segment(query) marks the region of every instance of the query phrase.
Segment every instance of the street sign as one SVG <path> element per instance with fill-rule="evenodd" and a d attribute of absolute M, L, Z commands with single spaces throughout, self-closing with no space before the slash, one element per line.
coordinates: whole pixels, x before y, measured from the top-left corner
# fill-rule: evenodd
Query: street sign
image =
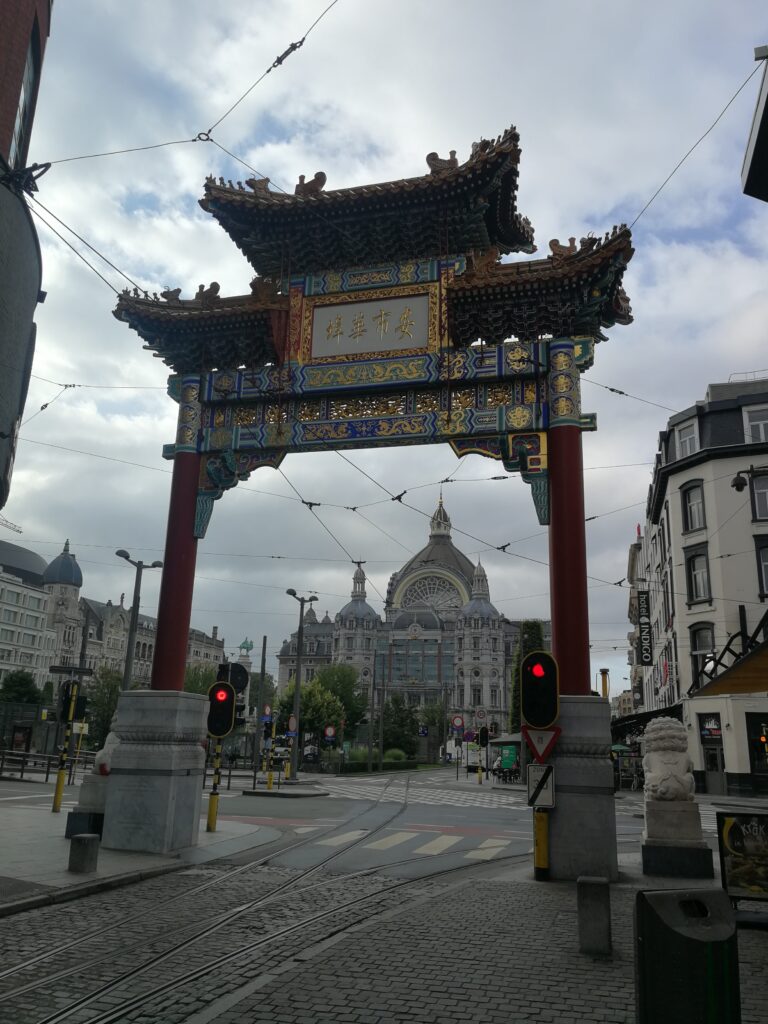
<path fill-rule="evenodd" d="M 67 674 L 72 676 L 76 675 L 83 676 L 92 676 L 94 671 L 92 668 L 73 666 L 50 666 L 48 671 L 53 674 Z"/>
<path fill-rule="evenodd" d="M 527 777 L 528 789 L 528 806 L 536 808 L 555 808 L 555 782 L 554 769 L 553 765 L 529 764 Z"/>
<path fill-rule="evenodd" d="M 327 725 L 324 729 L 324 738 L 329 741 L 334 739 L 336 734 L 336 728 L 332 725 Z"/>
<path fill-rule="evenodd" d="M 240 663 L 236 662 L 229 665 L 229 680 L 238 694 L 243 693 L 247 687 L 250 679 L 250 676 L 245 666 Z"/>
<path fill-rule="evenodd" d="M 463 716 L 459 715 L 455 715 L 452 719 L 452 725 L 455 729 L 459 730 L 463 728 L 464 724 L 464 720 Z"/>
<path fill-rule="evenodd" d="M 428 737 L 428 725 L 419 725 L 418 730 L 418 735 L 421 737 Z"/>
<path fill-rule="evenodd" d="M 73 733 L 76 734 L 88 735 L 89 731 L 89 727 L 88 723 L 80 722 L 74 722 L 72 729 Z"/>
<path fill-rule="evenodd" d="M 486 711 L 482 709 L 477 709 L 475 712 L 475 716 L 477 720 L 482 721 L 486 719 Z"/>
<path fill-rule="evenodd" d="M 288 719 L 288 728 L 285 734 L 288 737 L 296 737 L 297 733 L 297 720 L 295 715 L 291 714 Z"/>
<path fill-rule="evenodd" d="M 555 745 L 562 731 L 558 725 L 548 729 L 533 729 L 523 724 L 520 730 L 535 759 L 539 764 L 543 764 Z"/>
<path fill-rule="evenodd" d="M 271 717 L 271 712 L 272 710 L 270 705 L 269 704 L 265 704 L 263 713 L 265 718 L 266 717 Z"/>

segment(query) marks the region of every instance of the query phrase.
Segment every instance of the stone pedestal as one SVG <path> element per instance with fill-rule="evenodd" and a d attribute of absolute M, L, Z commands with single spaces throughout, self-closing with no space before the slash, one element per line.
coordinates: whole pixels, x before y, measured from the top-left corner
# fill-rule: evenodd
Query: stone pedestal
<path fill-rule="evenodd" d="M 555 768 L 555 808 L 549 812 L 550 878 L 562 880 L 576 880 L 580 876 L 599 876 L 615 882 L 618 876 L 613 770 L 610 755 L 611 740 L 609 703 L 606 699 L 589 696 L 561 696 L 559 724 L 563 732 L 550 758 Z"/>
<path fill-rule="evenodd" d="M 120 698 L 115 731 L 120 741 L 112 754 L 101 843 L 105 848 L 160 853 L 167 853 L 197 844 L 201 812 L 207 704 L 206 696 L 175 691 L 125 691 Z"/>
<path fill-rule="evenodd" d="M 699 806 L 693 801 L 675 800 L 669 801 L 645 800 L 645 826 L 641 850 L 643 873 L 649 875 L 689 878 L 714 878 L 713 854 L 702 837 Z"/>

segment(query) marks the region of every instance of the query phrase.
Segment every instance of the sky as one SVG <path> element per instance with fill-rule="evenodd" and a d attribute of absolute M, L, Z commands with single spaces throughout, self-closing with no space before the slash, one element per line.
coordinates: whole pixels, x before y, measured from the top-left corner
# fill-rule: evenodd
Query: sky
<path fill-rule="evenodd" d="M 252 270 L 222 229 L 198 207 L 206 174 L 241 180 L 252 175 L 236 156 L 291 193 L 299 175 L 325 171 L 331 189 L 422 175 L 431 151 L 467 159 L 473 141 L 518 127 L 522 150 L 517 208 L 534 223 L 539 259 L 549 253 L 548 242 L 632 223 L 662 182 L 754 70 L 753 49 L 768 42 L 768 19 L 762 0 L 649 0 L 641 5 L 602 0 L 532 2 L 392 0 L 386 5 L 337 0 L 294 53 L 263 79 L 233 111 L 227 110 L 326 9 L 330 0 L 232 0 L 219 6 L 197 0 L 62 0 L 55 4 L 28 161 L 53 162 L 35 199 L 113 262 L 148 291 L 181 286 L 183 298 L 216 279 L 223 295 L 247 293 Z M 582 409 L 597 414 L 598 432 L 583 435 L 593 681 L 606 665 L 614 694 L 628 687 L 626 585 L 628 550 L 642 522 L 658 435 L 671 415 L 703 399 L 708 384 L 768 368 L 768 206 L 741 195 L 740 172 L 762 73 L 760 69 L 633 227 L 635 255 L 624 277 L 635 323 L 612 329 L 582 381 Z M 344 549 L 365 562 L 369 602 L 381 613 L 388 577 L 428 541 L 428 518 L 389 500 L 382 486 L 431 515 L 442 487 L 456 545 L 487 568 L 493 603 L 508 618 L 549 618 L 547 530 L 538 524 L 528 487 L 492 461 L 474 455 L 459 461 L 447 446 L 346 452 L 354 467 L 331 452 L 290 455 L 279 473 L 264 467 L 217 502 L 207 536 L 199 543 L 192 626 L 208 631 L 217 624 L 231 655 L 244 638 L 268 638 L 268 669 L 274 671 L 280 643 L 298 626 L 298 607 L 285 589 L 318 593 L 317 611 L 333 615 L 350 597 L 353 568 Z M 163 558 L 171 472 L 160 451 L 175 437 L 176 405 L 164 393 L 168 369 L 143 348 L 139 337 L 112 316 L 116 294 L 39 221 L 47 299 L 37 312 L 38 345 L 5 517 L 24 531 L 1 535 L 52 560 L 68 538 L 83 572 L 85 597 L 131 603 L 134 570 L 113 554 L 120 547 L 146 562 Z M 156 614 L 160 572 L 144 572 L 141 612 Z M 118 291 L 126 280 L 53 222 Z M 214 126 L 214 142 L 190 141 L 119 155 L 73 158 L 190 139 Z M 296 498 L 310 499 L 338 544 Z"/>

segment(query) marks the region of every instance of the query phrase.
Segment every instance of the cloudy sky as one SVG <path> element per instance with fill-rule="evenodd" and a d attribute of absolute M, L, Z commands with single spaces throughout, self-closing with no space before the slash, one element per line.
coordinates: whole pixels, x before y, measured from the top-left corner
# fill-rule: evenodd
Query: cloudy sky
<path fill-rule="evenodd" d="M 768 42 L 768 20 L 762 0 L 647 0 L 642 4 L 601 0 L 529 2 L 506 0 L 391 0 L 387 5 L 338 0 L 295 54 L 263 80 L 212 132 L 219 144 L 291 192 L 299 175 L 325 170 L 329 189 L 426 174 L 425 153 L 455 151 L 466 160 L 472 142 L 516 124 L 521 136 L 519 210 L 531 218 L 542 257 L 549 239 L 598 233 L 635 219 L 654 192 L 754 69 L 753 47 Z M 195 0 L 62 0 L 55 4 L 29 161 L 55 161 L 36 198 L 149 291 L 180 286 L 187 297 L 215 278 L 224 294 L 243 294 L 253 273 L 224 233 L 197 205 L 207 173 L 241 180 L 252 173 L 213 144 L 199 141 L 87 160 L 72 157 L 188 139 L 210 128 L 291 42 L 302 38 L 329 0 L 233 0 L 221 5 Z M 584 437 L 588 549 L 590 576 L 619 582 L 644 507 L 658 434 L 670 414 L 703 399 L 707 384 L 768 367 L 768 207 L 741 195 L 740 168 L 762 74 L 760 70 L 633 228 L 636 254 L 624 279 L 636 317 L 633 326 L 613 329 L 583 382 L 583 408 L 598 413 L 598 432 Z M 115 297 L 108 287 L 41 224 L 46 303 L 38 309 L 38 347 L 6 515 L 24 534 L 2 534 L 52 559 L 68 537 L 84 572 L 84 595 L 103 600 L 132 594 L 133 572 L 113 551 L 126 547 L 135 558 L 162 559 L 171 477 L 160 448 L 174 439 L 176 406 L 165 394 L 166 370 L 111 313 Z M 271 669 L 280 643 L 297 625 L 297 606 L 284 589 L 315 590 L 332 616 L 349 596 L 352 568 L 344 552 L 295 497 L 326 503 L 315 511 L 353 557 L 366 560 L 369 600 L 380 611 L 389 575 L 427 541 L 428 519 L 391 501 L 371 480 L 332 453 L 288 456 L 281 475 L 263 468 L 219 501 L 198 558 L 192 625 L 209 631 L 216 623 L 232 651 L 243 638 L 267 635 Z M 441 479 L 456 542 L 471 558 L 481 554 L 496 605 L 509 618 L 549 617 L 546 531 L 538 525 L 528 489 L 517 477 L 494 481 L 500 465 L 473 455 L 460 464 L 448 446 L 348 453 L 365 473 L 428 514 L 436 507 Z M 613 693 L 626 687 L 627 589 L 591 582 L 589 590 L 593 671 L 609 665 Z M 155 614 L 160 573 L 146 573 L 141 610 Z M 126 281 L 89 254 L 115 289 Z M 334 506 L 370 504 L 360 515 Z M 506 555 L 492 549 L 510 541 Z"/>

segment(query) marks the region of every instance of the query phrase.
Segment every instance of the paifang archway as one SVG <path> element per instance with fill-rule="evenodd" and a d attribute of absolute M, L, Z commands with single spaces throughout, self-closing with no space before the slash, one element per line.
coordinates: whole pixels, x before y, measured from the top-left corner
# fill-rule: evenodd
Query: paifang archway
<path fill-rule="evenodd" d="M 604 328 L 631 322 L 629 303 L 620 283 L 633 252 L 629 230 L 622 225 L 600 238 L 550 242 L 547 258 L 500 263 L 503 254 L 535 252 L 532 226 L 516 209 L 520 137 L 512 127 L 496 140 L 480 140 L 464 163 L 430 154 L 426 176 L 325 192 L 325 174 L 300 179 L 293 196 L 272 190 L 266 178 L 234 183 L 208 178 L 201 206 L 217 219 L 256 270 L 249 296 L 221 296 L 216 281 L 187 301 L 176 288 L 159 297 L 123 292 L 115 311 L 173 371 L 168 390 L 179 406 L 176 440 L 163 453 L 174 463 L 151 692 L 123 694 L 116 731 L 131 741 L 117 747 L 107 800 L 104 843 L 120 848 L 167 849 L 195 841 L 200 801 L 200 698 L 182 692 L 198 539 L 204 536 L 216 500 L 260 466 L 277 466 L 289 452 L 448 442 L 459 456 L 476 452 L 500 460 L 530 484 L 539 521 L 549 525 L 552 646 L 561 669 L 560 738 L 555 753 L 557 809 L 550 813 L 551 878 L 618 877 L 608 701 L 591 697 L 581 431 L 595 428 L 595 417 L 581 412 L 580 373 L 591 366 Z M 122 821 L 124 807 L 133 806 L 135 822 L 154 821 L 152 838 L 141 838 Z"/>
<path fill-rule="evenodd" d="M 178 288 L 158 298 L 125 291 L 114 313 L 138 332 L 149 349 L 172 369 L 168 392 L 179 404 L 177 437 L 163 452 L 174 463 L 152 689 L 182 689 L 198 538 L 203 537 L 216 499 L 259 466 L 277 466 L 289 452 L 448 442 L 457 454 L 480 453 L 500 460 L 530 484 L 539 522 L 549 525 L 553 649 L 560 663 L 563 694 L 590 693 L 581 439 L 581 431 L 595 429 L 595 417 L 581 412 L 579 374 L 592 365 L 603 328 L 631 322 L 630 306 L 620 283 L 633 251 L 627 227 L 562 245 L 553 239 L 547 258 L 501 264 L 503 254 L 535 251 L 532 226 L 516 209 L 520 137 L 512 127 L 496 140 L 480 140 L 465 163 L 429 154 L 426 176 L 326 192 L 324 173 L 298 183 L 294 196 L 272 190 L 267 179 L 251 179 L 243 184 L 208 178 L 201 206 L 217 219 L 257 271 L 248 296 L 221 296 L 216 282 L 184 301 Z"/>

